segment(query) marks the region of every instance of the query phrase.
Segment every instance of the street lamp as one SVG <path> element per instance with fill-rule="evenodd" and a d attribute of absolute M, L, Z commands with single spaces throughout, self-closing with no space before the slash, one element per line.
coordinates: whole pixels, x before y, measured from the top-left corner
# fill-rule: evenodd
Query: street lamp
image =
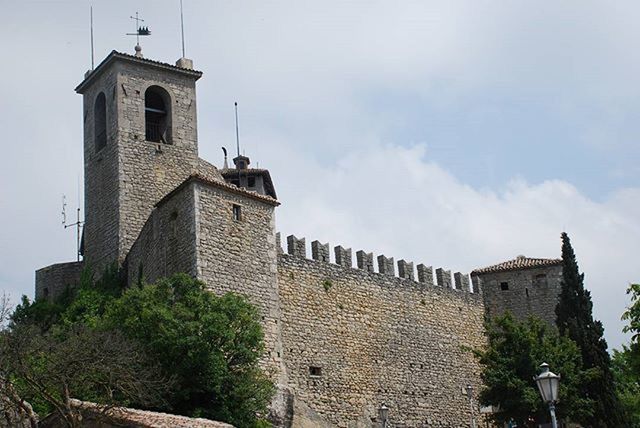
<path fill-rule="evenodd" d="M 386 428 L 387 426 L 389 408 L 388 408 L 383 402 L 378 410 L 378 417 L 381 423 L 381 428 Z"/>
<path fill-rule="evenodd" d="M 542 371 L 538 376 L 534 378 L 536 382 L 541 395 L 544 402 L 548 404 L 551 417 L 552 428 L 557 428 L 557 425 L 555 411 L 555 404 L 558 400 L 558 389 L 560 377 L 549 370 L 549 366 L 546 362 L 540 365 Z"/>
<path fill-rule="evenodd" d="M 466 389 L 466 394 L 468 398 L 470 410 L 471 418 L 471 428 L 476 428 L 476 424 L 474 416 L 473 405 L 473 389 L 472 385 L 468 384 L 465 389 Z"/>

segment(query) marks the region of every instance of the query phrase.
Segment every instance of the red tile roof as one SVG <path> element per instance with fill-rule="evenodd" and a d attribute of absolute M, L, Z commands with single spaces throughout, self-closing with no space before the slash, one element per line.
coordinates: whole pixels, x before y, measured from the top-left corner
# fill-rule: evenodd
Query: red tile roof
<path fill-rule="evenodd" d="M 94 403 L 72 399 L 70 404 L 75 408 L 89 413 L 106 415 L 108 419 L 122 425 L 141 428 L 234 428 L 230 424 L 199 418 L 192 418 L 184 416 L 156 412 L 120 407 L 115 407 L 109 409 Z"/>
<path fill-rule="evenodd" d="M 92 81 L 106 69 L 108 64 L 118 59 L 147 65 L 162 69 L 179 73 L 190 76 L 197 80 L 202 76 L 202 72 L 195 70 L 183 68 L 178 66 L 133 55 L 119 52 L 113 50 L 96 68 L 86 75 L 84 79 L 74 90 L 78 93 L 82 93 L 89 83 Z"/>
<path fill-rule="evenodd" d="M 549 266 L 562 265 L 562 259 L 552 259 L 530 258 L 523 256 L 519 256 L 515 259 L 494 265 L 477 269 L 471 272 L 471 275 L 508 271 L 532 268 Z"/>

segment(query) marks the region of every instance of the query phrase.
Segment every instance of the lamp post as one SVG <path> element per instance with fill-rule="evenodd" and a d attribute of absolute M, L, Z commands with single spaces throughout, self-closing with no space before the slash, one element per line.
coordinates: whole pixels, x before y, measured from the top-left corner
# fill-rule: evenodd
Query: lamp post
<path fill-rule="evenodd" d="M 378 410 L 378 417 L 380 421 L 380 424 L 381 428 L 387 428 L 388 416 L 389 409 L 383 402 Z"/>
<path fill-rule="evenodd" d="M 548 404 L 551 417 L 552 428 L 557 428 L 557 425 L 555 411 L 555 404 L 558 400 L 558 389 L 560 377 L 549 370 L 549 366 L 546 362 L 540 365 L 542 371 L 538 376 L 534 378 L 536 382 L 541 395 L 544 402 Z"/>
<path fill-rule="evenodd" d="M 470 410 L 471 420 L 471 428 L 476 428 L 476 424 L 474 415 L 473 406 L 473 389 L 472 385 L 468 384 L 465 389 L 466 389 L 466 394 L 468 398 Z"/>

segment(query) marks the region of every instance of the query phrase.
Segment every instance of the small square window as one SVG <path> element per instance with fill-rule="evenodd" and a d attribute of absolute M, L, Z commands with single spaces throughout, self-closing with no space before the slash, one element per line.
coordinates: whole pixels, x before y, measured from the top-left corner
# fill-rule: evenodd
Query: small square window
<path fill-rule="evenodd" d="M 500 285 L 502 291 L 510 290 L 509 289 L 509 287 L 508 282 L 501 282 Z"/>
<path fill-rule="evenodd" d="M 236 221 L 241 221 L 242 216 L 241 215 L 241 206 L 234 204 L 233 207 L 233 220 Z"/>
<path fill-rule="evenodd" d="M 322 371 L 321 367 L 314 366 L 310 366 L 309 369 L 309 375 L 313 377 L 319 377 L 322 375 Z"/>

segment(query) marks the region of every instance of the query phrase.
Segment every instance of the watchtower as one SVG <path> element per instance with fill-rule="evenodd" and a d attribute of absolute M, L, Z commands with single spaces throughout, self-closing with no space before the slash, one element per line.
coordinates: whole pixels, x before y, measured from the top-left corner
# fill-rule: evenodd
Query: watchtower
<path fill-rule="evenodd" d="M 97 273 L 106 265 L 114 261 L 122 262 L 157 202 L 182 182 L 196 169 L 198 162 L 196 99 L 195 83 L 203 73 L 192 69 L 192 61 L 181 58 L 175 66 L 143 58 L 139 49 L 135 56 L 113 51 L 77 86 L 76 92 L 83 95 L 85 195 L 84 257 Z"/>

